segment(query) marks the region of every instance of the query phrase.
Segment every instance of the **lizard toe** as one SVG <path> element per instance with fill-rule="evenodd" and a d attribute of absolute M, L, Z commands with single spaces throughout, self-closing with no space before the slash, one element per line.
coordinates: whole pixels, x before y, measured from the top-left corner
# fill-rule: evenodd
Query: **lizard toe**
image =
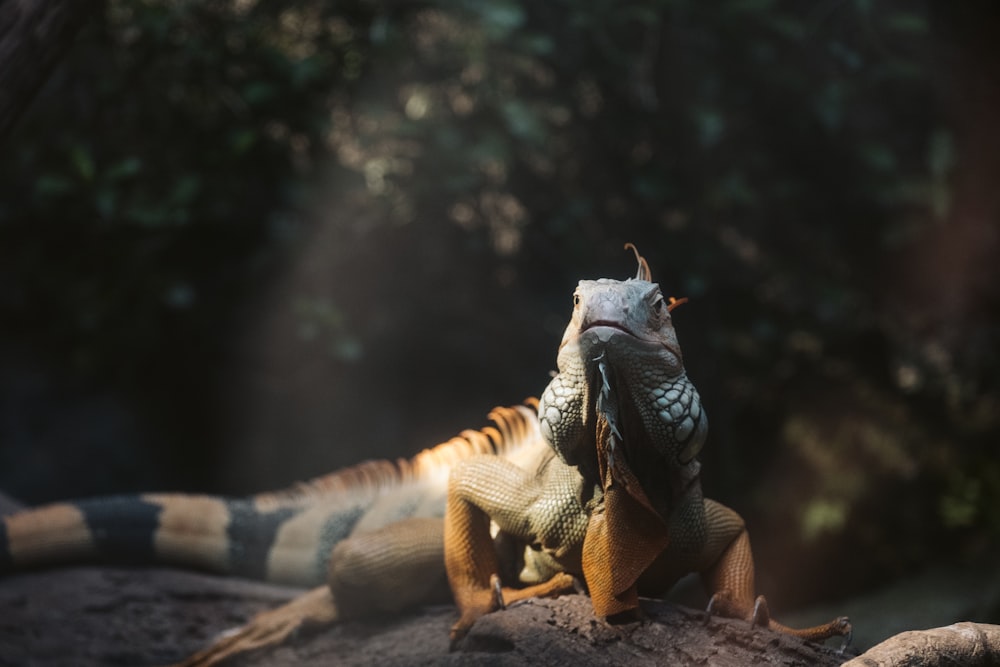
<path fill-rule="evenodd" d="M 850 645 L 853 638 L 853 627 L 848 617 L 844 616 L 837 618 L 834 622 L 837 627 L 842 631 L 843 640 L 841 645 L 838 650 L 838 654 L 844 654 L 846 650 Z"/>
<path fill-rule="evenodd" d="M 750 620 L 752 627 L 769 627 L 770 623 L 770 614 L 768 605 L 766 599 L 763 595 L 759 595 L 755 600 Z"/>

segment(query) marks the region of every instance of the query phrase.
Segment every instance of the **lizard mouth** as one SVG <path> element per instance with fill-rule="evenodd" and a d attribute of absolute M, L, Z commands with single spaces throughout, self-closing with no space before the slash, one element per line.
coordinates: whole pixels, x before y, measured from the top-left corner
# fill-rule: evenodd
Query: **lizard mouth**
<path fill-rule="evenodd" d="M 611 320 L 598 320 L 586 325 L 581 331 L 581 333 L 598 330 L 612 330 L 607 333 L 615 332 L 626 334 L 633 337 L 637 337 L 635 335 L 621 324 Z"/>
<path fill-rule="evenodd" d="M 585 338 L 592 344 L 596 343 L 604 345 L 615 339 L 626 344 L 631 348 L 653 353 L 659 350 L 665 350 L 678 357 L 680 353 L 659 339 L 638 335 L 619 322 L 612 320 L 596 320 L 582 327 L 576 339 L 582 342 Z"/>
<path fill-rule="evenodd" d="M 589 337 L 595 338 L 602 343 L 606 343 L 614 337 L 623 336 L 627 339 L 633 341 L 637 344 L 657 346 L 663 346 L 659 341 L 653 340 L 637 335 L 622 324 L 611 320 L 597 320 L 582 328 L 580 332 L 580 336 L 584 336 L 589 334 Z"/>

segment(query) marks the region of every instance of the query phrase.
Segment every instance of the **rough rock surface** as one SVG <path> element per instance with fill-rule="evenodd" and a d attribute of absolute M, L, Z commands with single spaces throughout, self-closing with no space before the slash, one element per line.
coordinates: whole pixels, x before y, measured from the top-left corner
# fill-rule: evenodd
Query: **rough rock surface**
<path fill-rule="evenodd" d="M 961 622 L 949 626 L 926 630 L 902 632 L 882 642 L 860 656 L 847 663 L 843 667 L 950 667 L 956 665 L 964 667 L 992 667 L 1000 663 L 1000 626 L 981 623 Z"/>
<path fill-rule="evenodd" d="M 235 662 L 241 665 L 396 665 L 486 665 L 497 666 L 535 664 L 581 667 L 592 665 L 788 665 L 838 665 L 844 660 L 831 648 L 814 645 L 762 629 L 752 629 L 744 622 L 713 618 L 706 624 L 700 612 L 657 601 L 646 601 L 647 621 L 611 626 L 594 618 L 588 598 L 573 594 L 556 600 L 532 600 L 480 619 L 456 652 L 448 653 L 448 629 L 456 616 L 452 606 L 427 608 L 403 616 L 351 622 L 295 639 L 290 645 L 267 650 Z M 298 590 L 166 569 L 79 567 L 14 575 L 0 580 L 0 666 L 67 667 L 134 667 L 169 664 L 204 646 L 213 636 L 298 594 Z"/>

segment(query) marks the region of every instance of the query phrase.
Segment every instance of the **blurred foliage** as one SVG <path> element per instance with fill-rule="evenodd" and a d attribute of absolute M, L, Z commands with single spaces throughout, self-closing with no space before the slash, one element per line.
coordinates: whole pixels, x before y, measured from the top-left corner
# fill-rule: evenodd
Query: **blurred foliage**
<path fill-rule="evenodd" d="M 996 276 L 962 288 L 967 308 L 936 319 L 907 272 L 942 229 L 956 230 L 955 183 L 964 144 L 942 85 L 941 42 L 929 4 L 862 0 L 821 2 L 650 0 L 533 3 L 515 0 L 403 3 L 108 0 L 7 144 L 0 168 L 0 310 L 7 339 L 26 341 L 52 364 L 124 391 L 169 434 L 191 436 L 179 449 L 197 453 L 214 437 L 224 365 L 260 294 L 327 228 L 333 240 L 322 261 L 352 268 L 376 255 L 401 294 L 399 305 L 367 311 L 353 302 L 376 298 L 359 284 L 340 282 L 286 299 L 301 345 L 340 373 L 370 373 L 378 336 L 398 335 L 416 313 L 443 306 L 475 318 L 497 294 L 546 314 L 530 334 L 511 321 L 502 339 L 557 340 L 571 283 L 600 271 L 628 275 L 621 242 L 636 241 L 668 291 L 693 298 L 676 316 L 689 365 L 712 415 L 713 437 L 705 458 L 708 492 L 735 504 L 760 526 L 765 560 L 787 550 L 829 550 L 832 538 L 870 555 L 858 581 L 950 551 L 977 550 L 1000 535 L 1000 464 L 993 455 L 1000 411 Z M 456 370 L 484 355 L 452 344 Z M 445 404 L 468 397 L 468 389 L 439 386 Z M 420 366 L 404 390 L 428 393 Z M 524 389 L 538 391 L 538 368 Z"/>

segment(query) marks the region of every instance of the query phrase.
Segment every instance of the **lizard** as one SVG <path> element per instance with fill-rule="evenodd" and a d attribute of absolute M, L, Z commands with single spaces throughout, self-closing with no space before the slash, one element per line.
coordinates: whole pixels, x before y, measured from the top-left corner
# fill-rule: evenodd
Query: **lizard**
<path fill-rule="evenodd" d="M 285 490 L 239 499 L 177 494 L 148 494 L 56 503 L 5 517 L 0 522 L 0 572 L 88 560 L 171 564 L 313 588 L 280 608 L 268 610 L 181 663 L 186 667 L 213 666 L 238 653 L 282 642 L 301 626 L 329 624 L 374 613 L 395 612 L 451 594 L 460 614 L 449 635 L 454 647 L 480 616 L 532 596 L 554 596 L 587 589 L 596 616 L 611 620 L 640 616 L 639 595 L 662 595 L 684 574 L 699 572 L 710 598 L 707 612 L 741 619 L 813 641 L 852 634 L 846 616 L 812 628 L 792 629 L 772 619 L 765 598 L 755 594 L 753 560 L 748 533 L 740 514 L 702 495 L 698 455 L 707 438 L 707 418 L 697 391 L 687 376 L 670 312 L 684 300 L 665 298 L 639 251 L 629 243 L 640 266 L 634 279 L 581 280 L 574 294 L 574 309 L 557 354 L 557 371 L 537 401 L 493 409 L 491 426 L 463 433 L 410 459 L 366 462 Z"/>

